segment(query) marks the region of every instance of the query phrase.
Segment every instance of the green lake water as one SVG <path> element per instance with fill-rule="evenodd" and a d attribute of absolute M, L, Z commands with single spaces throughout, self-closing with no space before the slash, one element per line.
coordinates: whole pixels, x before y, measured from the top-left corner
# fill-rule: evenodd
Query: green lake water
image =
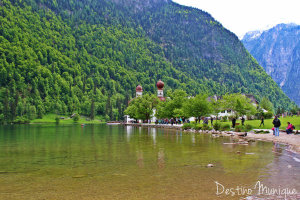
<path fill-rule="evenodd" d="M 251 188 L 253 189 L 258 180 L 270 188 L 284 187 L 300 191 L 300 156 L 286 150 L 284 146 L 271 143 L 258 141 L 245 145 L 237 145 L 223 144 L 233 142 L 230 137 L 215 138 L 207 134 L 198 134 L 162 129 L 99 125 L 88 125 L 83 127 L 79 125 L 34 125 L 0 126 L 0 200 L 15 199 L 115 199 L 240 199 L 251 196 L 255 198 L 263 198 L 254 191 L 249 195 L 234 193 L 216 195 L 217 191 L 222 192 L 222 186 L 227 189 L 240 187 L 246 189 Z M 206 164 L 213 164 L 215 167 L 208 168 Z M 216 182 L 220 183 L 218 188 Z"/>

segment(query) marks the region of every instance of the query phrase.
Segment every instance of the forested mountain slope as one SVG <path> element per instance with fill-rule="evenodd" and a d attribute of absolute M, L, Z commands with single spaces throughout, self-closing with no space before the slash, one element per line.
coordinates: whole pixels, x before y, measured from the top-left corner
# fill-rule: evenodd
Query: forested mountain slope
<path fill-rule="evenodd" d="M 134 94 L 136 85 L 141 84 L 146 92 L 155 92 L 155 84 L 158 79 L 162 79 L 166 84 L 166 89 L 182 88 L 192 95 L 202 92 L 210 94 L 223 94 L 227 92 L 241 92 L 254 94 L 258 99 L 263 96 L 267 96 L 277 107 L 281 106 L 287 108 L 290 101 L 275 83 L 246 51 L 235 35 L 225 29 L 208 14 L 196 9 L 180 6 L 170 1 L 162 0 L 132 1 L 108 0 L 66 0 L 56 1 L 30 0 L 18 1 L 0 0 L 0 6 L 0 120 L 12 121 L 19 116 L 31 118 L 40 117 L 45 113 L 69 114 L 75 112 L 86 115 L 102 115 L 109 119 L 120 119 L 128 101 Z"/>
<path fill-rule="evenodd" d="M 300 85 L 299 81 L 300 76 L 300 72 L 299 68 L 300 64 L 300 25 L 292 24 L 280 24 L 270 29 L 259 33 L 250 33 L 246 34 L 242 41 L 251 54 L 252 54 L 266 71 L 283 90 L 287 95 L 299 105 L 300 105 Z"/>

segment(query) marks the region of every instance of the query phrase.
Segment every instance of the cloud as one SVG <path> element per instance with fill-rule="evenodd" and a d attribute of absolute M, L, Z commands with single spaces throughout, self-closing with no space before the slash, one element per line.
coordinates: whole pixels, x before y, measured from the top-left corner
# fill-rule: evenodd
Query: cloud
<path fill-rule="evenodd" d="M 244 35 L 247 31 L 266 29 L 266 27 L 271 27 L 281 23 L 293 23 L 300 24 L 300 13 L 298 9 L 300 8 L 300 0 L 232 0 L 174 0 L 174 2 L 184 5 L 195 7 L 205 11 L 209 13 L 226 28 L 233 32 L 240 37 Z"/>

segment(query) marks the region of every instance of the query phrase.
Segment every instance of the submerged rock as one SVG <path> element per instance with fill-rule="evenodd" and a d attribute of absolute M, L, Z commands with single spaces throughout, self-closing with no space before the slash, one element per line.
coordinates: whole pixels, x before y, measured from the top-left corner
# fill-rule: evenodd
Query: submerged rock
<path fill-rule="evenodd" d="M 236 144 L 248 144 L 248 142 L 246 141 L 240 141 Z"/>

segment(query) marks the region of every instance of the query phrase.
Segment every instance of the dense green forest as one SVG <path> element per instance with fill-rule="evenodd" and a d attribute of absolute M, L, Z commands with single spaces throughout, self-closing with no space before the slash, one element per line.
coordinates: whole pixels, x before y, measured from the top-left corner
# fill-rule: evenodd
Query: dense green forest
<path fill-rule="evenodd" d="M 288 108 L 291 102 L 244 48 L 235 35 L 225 29 L 208 14 L 196 9 L 180 6 L 172 2 L 160 0 L 137 1 L 105 0 L 63 0 L 59 1 L 29 0 L 0 0 L 0 121 L 13 121 L 20 118 L 27 119 L 41 118 L 45 113 L 68 114 L 77 113 L 94 118 L 95 115 L 100 115 L 109 120 L 121 119 L 129 101 L 135 94 L 135 87 L 141 83 L 145 92 L 154 93 L 156 89 L 155 84 L 157 80 L 162 79 L 166 84 L 166 90 L 179 88 L 185 90 L 190 95 L 201 93 L 222 95 L 226 93 L 239 92 L 254 94 L 258 99 L 264 96 L 268 97 L 275 107 L 281 107 Z"/>

